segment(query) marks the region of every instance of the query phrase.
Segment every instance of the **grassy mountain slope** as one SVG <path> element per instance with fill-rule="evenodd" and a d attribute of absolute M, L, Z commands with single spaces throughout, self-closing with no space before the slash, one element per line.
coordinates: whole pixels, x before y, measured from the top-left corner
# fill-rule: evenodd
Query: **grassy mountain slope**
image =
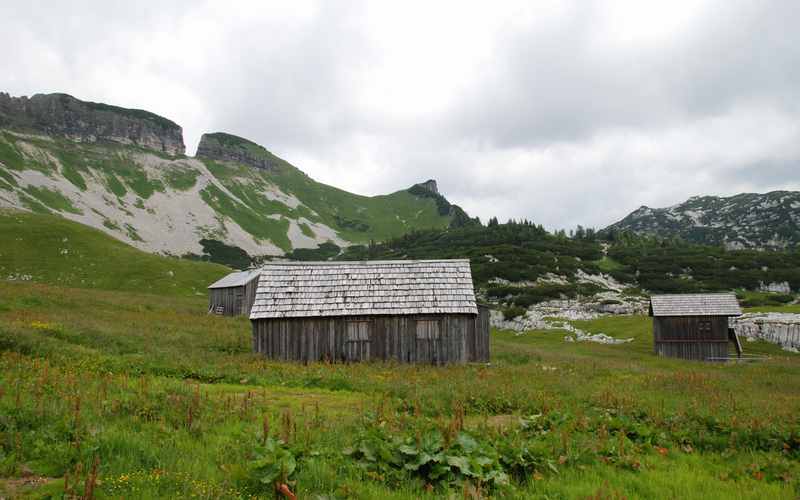
<path fill-rule="evenodd" d="M 0 212 L 0 270 L 0 277 L 4 280 L 46 283 L 69 287 L 89 288 L 103 290 L 123 290 L 154 294 L 184 296 L 206 295 L 206 286 L 231 270 L 221 265 L 153 255 L 133 248 L 95 229 L 52 215 L 5 210 Z"/>
<path fill-rule="evenodd" d="M 370 197 L 356 195 L 315 181 L 290 164 L 247 140 L 257 154 L 267 159 L 274 168 L 263 169 L 244 163 L 247 157 L 231 161 L 224 159 L 173 157 L 147 149 L 112 142 L 82 143 L 64 138 L 24 134 L 0 129 L 0 206 L 56 214 L 99 229 L 141 249 L 176 255 L 209 253 L 202 240 L 213 241 L 238 248 L 251 256 L 279 255 L 297 248 L 312 248 L 329 241 L 341 246 L 395 237 L 414 229 L 447 227 L 454 218 L 449 211 L 442 211 L 436 199 L 401 190 L 390 195 Z"/>
<path fill-rule="evenodd" d="M 448 227 L 451 220 L 448 214 L 440 214 L 434 199 L 412 195 L 407 189 L 390 194 L 370 197 L 355 194 L 318 182 L 287 162 L 261 148 L 259 154 L 269 158 L 272 170 L 257 169 L 245 164 L 207 159 L 201 159 L 217 179 L 231 192 L 257 213 L 280 214 L 288 219 L 298 220 L 299 225 L 314 228 L 314 224 L 331 229 L 342 241 L 359 243 L 395 237 L 415 229 Z M 288 197 L 282 200 L 272 200 L 264 196 L 270 186 L 276 186 Z"/>

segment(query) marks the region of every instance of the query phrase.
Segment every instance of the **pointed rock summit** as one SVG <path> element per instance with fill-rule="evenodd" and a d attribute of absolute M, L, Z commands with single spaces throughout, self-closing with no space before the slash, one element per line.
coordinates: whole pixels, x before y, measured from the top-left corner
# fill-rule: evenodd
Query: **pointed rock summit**
<path fill-rule="evenodd" d="M 438 188 L 436 180 L 430 179 L 420 184 L 419 185 L 431 192 L 437 194 L 439 194 Z"/>

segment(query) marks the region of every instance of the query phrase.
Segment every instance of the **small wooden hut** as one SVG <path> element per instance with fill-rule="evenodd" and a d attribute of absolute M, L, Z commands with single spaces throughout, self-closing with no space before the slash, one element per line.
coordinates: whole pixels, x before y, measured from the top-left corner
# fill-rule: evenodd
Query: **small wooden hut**
<path fill-rule="evenodd" d="M 209 286 L 209 313 L 229 316 L 244 315 L 249 316 L 254 300 L 260 271 L 254 270 L 246 270 L 231 273 Z"/>
<path fill-rule="evenodd" d="M 720 360 L 729 357 L 729 347 L 732 341 L 739 355 L 741 347 L 732 328 L 729 328 L 729 318 L 742 315 L 742 313 L 735 295 L 730 293 L 707 294 L 656 295 L 651 297 L 649 313 L 653 318 L 653 330 L 655 353 L 662 356 L 696 360 Z"/>
<path fill-rule="evenodd" d="M 422 260 L 418 261 L 295 262 L 270 263 L 264 266 L 251 315 L 254 350 L 271 359 L 311 362 L 324 360 L 350 362 L 372 360 L 391 360 L 408 363 L 446 364 L 489 360 L 489 310 L 476 304 L 469 260 Z"/>

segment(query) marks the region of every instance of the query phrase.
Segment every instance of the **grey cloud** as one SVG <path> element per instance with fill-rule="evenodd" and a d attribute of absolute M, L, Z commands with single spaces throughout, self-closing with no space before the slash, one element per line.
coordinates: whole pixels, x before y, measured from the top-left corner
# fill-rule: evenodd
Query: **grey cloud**
<path fill-rule="evenodd" d="M 498 55 L 500 61 L 487 78 L 478 78 L 464 106 L 453 114 L 452 121 L 460 135 L 470 135 L 490 142 L 498 147 L 535 146 L 554 141 L 581 140 L 611 127 L 659 128 L 698 116 L 724 113 L 738 102 L 755 99 L 796 108 L 800 99 L 800 37 L 793 26 L 800 18 L 800 8 L 796 2 L 725 2 L 707 10 L 688 33 L 655 46 L 623 46 L 610 50 L 597 50 L 596 41 L 584 34 L 592 32 L 591 16 L 578 15 L 566 24 L 535 33 L 523 31 L 510 35 Z"/>
<path fill-rule="evenodd" d="M 504 14 L 485 39 L 488 55 L 473 43 L 484 23 L 460 25 L 466 7 L 456 3 L 436 14 L 423 4 L 404 6 L 412 14 L 376 27 L 368 11 L 389 8 L 375 3 L 337 2 L 235 4 L 236 8 L 213 2 L 122 2 L 34 3 L 9 1 L 0 5 L 4 26 L 0 40 L 8 49 L 0 57 L 0 89 L 17 94 L 62 90 L 83 98 L 145 108 L 165 115 L 184 126 L 188 149 L 192 152 L 201 133 L 217 129 L 248 137 L 281 155 L 321 181 L 367 194 L 394 191 L 433 176 L 447 197 L 485 219 L 491 216 L 529 218 L 553 228 L 608 224 L 641 205 L 666 206 L 697 194 L 722 194 L 796 186 L 794 172 L 800 160 L 800 4 L 793 1 L 750 2 L 742 1 L 709 2 L 678 32 L 645 42 L 616 43 L 602 21 L 608 7 L 604 2 L 575 2 L 545 21 L 529 3 L 493 5 L 491 14 Z M 417 104 L 396 92 L 428 85 L 436 98 Z M 470 71 L 457 78 L 443 72 L 449 58 L 466 63 Z M 394 67 L 386 90 L 370 78 Z M 403 36 L 387 43 L 383 28 L 399 28 Z M 420 53 L 403 54 L 404 45 L 412 46 L 422 37 Z M 424 58 L 429 50 L 441 55 L 441 67 Z M 530 19 L 513 13 L 520 5 L 534 12 Z M 424 22 L 441 27 L 441 32 L 426 36 Z M 436 89 L 441 79 L 451 78 L 452 88 Z"/>

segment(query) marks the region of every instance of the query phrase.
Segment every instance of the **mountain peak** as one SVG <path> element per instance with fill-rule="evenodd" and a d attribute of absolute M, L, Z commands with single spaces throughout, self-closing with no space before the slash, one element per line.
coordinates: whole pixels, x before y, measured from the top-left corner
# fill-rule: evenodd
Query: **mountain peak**
<path fill-rule="evenodd" d="M 198 147 L 196 157 L 202 159 L 208 159 L 218 161 L 227 161 L 245 164 L 261 170 L 274 171 L 277 167 L 276 159 L 268 150 L 254 142 L 238 136 L 222 132 L 203 134 Z"/>
<path fill-rule="evenodd" d="M 13 97 L 6 93 L 0 92 L 0 127 L 64 137 L 81 142 L 93 143 L 103 141 L 134 145 L 173 155 L 182 155 L 185 151 L 181 127 L 172 121 L 153 113 L 138 109 L 131 109 L 99 103 L 83 101 L 65 93 L 36 94 L 31 97 Z"/>
<path fill-rule="evenodd" d="M 418 184 L 420 186 L 435 194 L 439 194 L 438 188 L 436 180 L 432 179 L 430 179 L 426 181 Z"/>
<path fill-rule="evenodd" d="M 763 248 L 782 249 L 800 244 L 800 217 L 796 211 L 800 206 L 800 192 L 779 191 L 762 194 L 746 193 L 728 197 L 712 196 L 693 196 L 684 202 L 665 208 L 640 207 L 618 222 L 606 228 L 662 237 L 679 237 L 693 243 L 721 245 L 731 248 Z"/>

